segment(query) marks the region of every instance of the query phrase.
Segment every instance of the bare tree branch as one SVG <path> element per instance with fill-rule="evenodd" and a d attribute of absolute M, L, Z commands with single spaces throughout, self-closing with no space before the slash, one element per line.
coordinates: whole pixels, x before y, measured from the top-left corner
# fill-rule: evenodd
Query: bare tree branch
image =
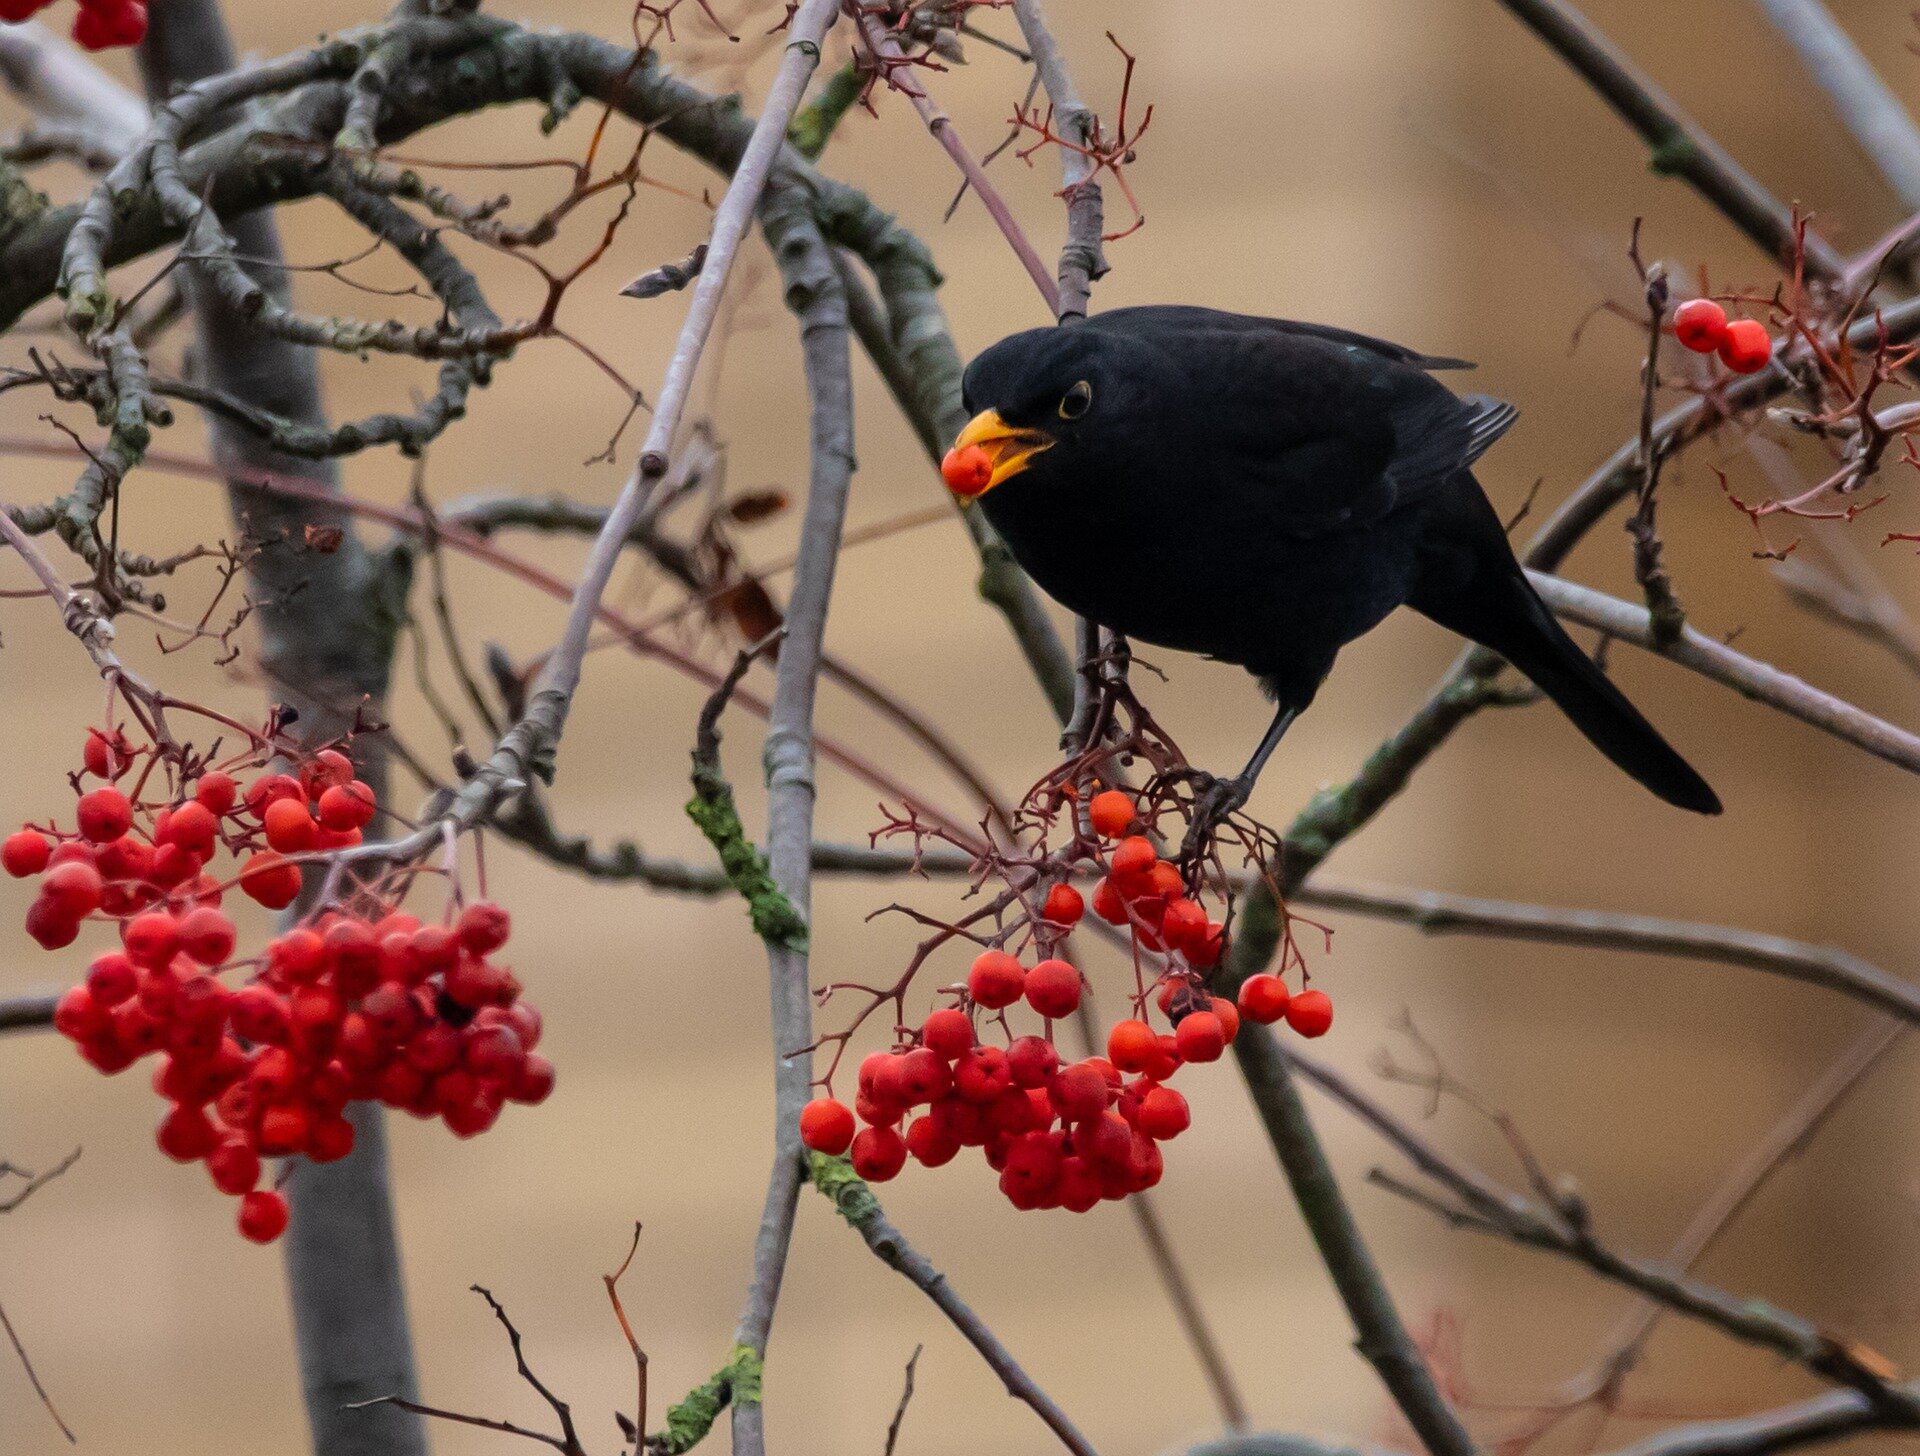
<path fill-rule="evenodd" d="M 1759 0 L 1777 29 L 1798 52 L 1807 69 L 1894 193 L 1910 212 L 1920 211 L 1920 128 L 1821 0 Z"/>

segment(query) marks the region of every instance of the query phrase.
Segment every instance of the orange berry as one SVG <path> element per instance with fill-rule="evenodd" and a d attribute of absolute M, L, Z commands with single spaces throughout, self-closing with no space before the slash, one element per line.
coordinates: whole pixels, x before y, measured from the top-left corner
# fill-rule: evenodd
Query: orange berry
<path fill-rule="evenodd" d="M 1078 969 L 1064 960 L 1051 959 L 1040 962 L 1025 974 L 1024 992 L 1028 1003 L 1043 1016 L 1056 1019 L 1069 1015 L 1079 1006 L 1081 998 L 1081 977 Z"/>
<path fill-rule="evenodd" d="M 1111 839 L 1121 837 L 1131 827 L 1137 815 L 1136 805 L 1132 797 L 1123 791 L 1109 789 L 1095 795 L 1089 803 L 1089 817 L 1095 831 L 1103 837 Z"/>
<path fill-rule="evenodd" d="M 1146 837 L 1136 835 L 1121 840 L 1112 853 L 1110 864 L 1110 877 L 1130 886 L 1145 881 L 1159 860 L 1152 844 Z"/>
<path fill-rule="evenodd" d="M 1053 925 L 1070 926 L 1080 921 L 1085 909 L 1085 902 L 1080 892 L 1071 885 L 1064 883 L 1057 883 L 1049 889 L 1042 906 L 1042 918 Z"/>
<path fill-rule="evenodd" d="M 1716 302 L 1706 298 L 1695 298 L 1682 303 L 1673 314 L 1673 327 L 1676 340 L 1689 350 L 1700 353 L 1714 353 L 1724 340 L 1728 326 L 1725 310 Z"/>
<path fill-rule="evenodd" d="M 1718 343 L 1718 353 L 1724 365 L 1735 372 L 1744 374 L 1755 373 L 1766 367 L 1771 359 L 1772 343 L 1765 326 L 1756 320 L 1736 319 L 1727 324 L 1724 337 Z"/>
<path fill-rule="evenodd" d="M 941 468 L 943 480 L 955 494 L 968 498 L 976 497 L 989 487 L 994 467 L 992 458 L 984 448 L 978 445 L 969 445 L 963 448 L 950 449 L 943 458 Z"/>
<path fill-rule="evenodd" d="M 1217 1060 L 1224 1050 L 1227 1039 L 1219 1017 L 1209 1011 L 1194 1012 L 1183 1018 L 1175 1030 L 1175 1042 L 1180 1057 L 1184 1062 L 1202 1063 Z"/>
<path fill-rule="evenodd" d="M 1285 1016 L 1290 999 L 1288 988 L 1279 976 L 1264 973 L 1252 976 L 1243 982 L 1238 994 L 1238 1009 L 1246 1019 L 1261 1024 L 1273 1024 Z"/>
<path fill-rule="evenodd" d="M 800 1113 L 799 1125 L 802 1142 L 810 1149 L 830 1155 L 838 1155 L 845 1152 L 852 1143 L 855 1133 L 854 1113 L 843 1103 L 834 1098 L 822 1097 L 809 1102 Z"/>
<path fill-rule="evenodd" d="M 1116 1069 L 1123 1072 L 1143 1072 L 1155 1058 L 1158 1048 L 1156 1035 L 1148 1024 L 1135 1018 L 1116 1023 L 1109 1033 L 1108 1046 L 1108 1058 Z"/>
<path fill-rule="evenodd" d="M 1321 1036 L 1332 1026 L 1333 1008 L 1330 998 L 1322 991 L 1310 989 L 1291 997 L 1286 1009 L 1285 1016 L 1288 1026 L 1302 1036 L 1311 1038 Z"/>
<path fill-rule="evenodd" d="M 988 1009 L 1000 1009 L 1016 1003 L 1024 992 L 1027 973 L 1015 957 L 1003 951 L 989 949 L 976 958 L 968 974 L 968 990 L 975 1002 Z"/>

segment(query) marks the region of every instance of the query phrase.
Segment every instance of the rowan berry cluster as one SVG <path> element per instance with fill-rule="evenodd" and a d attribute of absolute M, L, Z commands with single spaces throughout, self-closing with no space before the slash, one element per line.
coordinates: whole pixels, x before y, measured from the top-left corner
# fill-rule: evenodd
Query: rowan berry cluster
<path fill-rule="evenodd" d="M 1287 1024 L 1300 1035 L 1321 1036 L 1332 1024 L 1332 1002 L 1318 989 L 1291 994 L 1280 976 L 1262 973 L 1243 982 L 1237 1003 L 1209 993 L 1205 978 L 1223 954 L 1226 934 L 1142 830 L 1134 796 L 1111 788 L 1091 796 L 1084 809 L 1092 834 L 1084 853 L 1101 871 L 1090 905 L 1097 918 L 1129 932 L 1137 971 L 1130 1015 L 1107 1029 L 1104 1054 L 1066 1062 L 1055 1047 L 1054 1026 L 1082 1009 L 1083 975 L 1058 952 L 1089 906 L 1079 891 L 1061 878 L 1049 886 L 1023 927 L 1038 957 L 1030 966 L 1004 947 L 1011 934 L 978 953 L 952 1003 L 932 1011 L 917 1029 L 900 1029 L 893 1049 L 871 1053 L 860 1063 L 853 1107 L 827 1094 L 806 1105 L 799 1122 L 803 1143 L 822 1154 L 847 1154 L 857 1174 L 871 1182 L 892 1179 L 911 1158 L 928 1167 L 943 1166 L 966 1148 L 979 1148 L 1011 1204 L 1020 1209 L 1064 1208 L 1076 1212 L 1153 1187 L 1163 1175 L 1162 1145 L 1189 1126 L 1189 1103 L 1168 1082 L 1183 1065 L 1219 1060 L 1245 1020 Z M 1039 1033 L 1016 1034 L 1007 1017 L 1023 1005 L 1042 1020 Z"/>
<path fill-rule="evenodd" d="M 120 732 L 90 731 L 76 783 L 105 781 L 79 795 L 72 832 L 27 826 L 0 843 L 0 867 L 15 878 L 39 878 L 26 929 L 47 950 L 72 944 L 88 920 L 116 924 L 122 946 L 102 953 L 57 1003 L 53 1023 L 97 1070 L 112 1076 L 148 1056 L 157 1057 L 152 1086 L 168 1105 L 155 1136 L 159 1148 L 178 1162 L 205 1162 L 217 1189 L 240 1198 L 238 1228 L 248 1239 L 268 1243 L 286 1229 L 289 1207 L 278 1188 L 261 1188 L 262 1158 L 303 1156 L 318 1164 L 346 1157 L 355 1143 L 347 1103 L 362 1098 L 442 1121 L 466 1138 L 490 1128 L 507 1102 L 539 1103 L 553 1090 L 555 1070 L 536 1052 L 542 1020 L 511 971 L 491 959 L 509 939 L 510 916 L 495 903 L 469 903 L 447 924 L 425 924 L 374 891 L 328 906 L 273 937 L 258 955 L 239 956 L 236 924 L 220 906 L 230 887 L 275 911 L 291 904 L 302 891 L 300 853 L 353 848 L 379 806 L 338 749 L 321 750 L 289 772 L 261 772 L 243 787 L 234 774 L 152 748 L 134 749 Z M 224 883 L 207 869 L 223 849 L 239 861 L 237 876 Z"/>
<path fill-rule="evenodd" d="M 95 51 L 135 45 L 144 37 L 147 27 L 147 5 L 144 0 L 80 0 L 71 31 L 74 40 L 86 49 Z M 11 23 L 24 22 L 51 4 L 53 0 L 0 0 L 0 21 Z"/>
<path fill-rule="evenodd" d="M 1676 340 L 1689 350 L 1699 353 L 1716 353 L 1727 368 L 1737 373 L 1754 373 L 1766 367 L 1772 357 L 1772 342 L 1765 325 L 1755 320 L 1742 318 L 1729 320 L 1723 307 L 1712 299 L 1696 298 L 1682 303 L 1673 313 L 1673 327 Z"/>

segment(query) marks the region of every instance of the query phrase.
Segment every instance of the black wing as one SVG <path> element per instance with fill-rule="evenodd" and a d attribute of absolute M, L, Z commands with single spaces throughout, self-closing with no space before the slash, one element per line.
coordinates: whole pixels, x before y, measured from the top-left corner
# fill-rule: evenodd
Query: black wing
<path fill-rule="evenodd" d="M 1368 525 L 1442 485 L 1473 462 L 1510 427 L 1518 412 L 1511 405 L 1485 396 L 1457 397 L 1426 373 L 1442 363 L 1386 342 L 1335 329 L 1186 308 L 1121 309 L 1097 317 L 1140 344 L 1161 349 L 1183 365 L 1174 413 L 1190 436 L 1182 446 L 1207 463 L 1258 518 L 1247 523 L 1297 537 Z"/>

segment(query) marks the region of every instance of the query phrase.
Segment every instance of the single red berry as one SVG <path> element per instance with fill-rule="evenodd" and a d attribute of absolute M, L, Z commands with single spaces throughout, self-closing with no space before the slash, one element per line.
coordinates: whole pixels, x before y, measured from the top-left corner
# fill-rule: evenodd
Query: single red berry
<path fill-rule="evenodd" d="M 952 1089 L 952 1074 L 948 1064 L 936 1053 L 925 1046 L 910 1050 L 898 1059 L 896 1074 L 893 1079 L 894 1087 L 909 1106 L 925 1104 L 945 1095 Z"/>
<path fill-rule="evenodd" d="M 961 1056 L 954 1065 L 954 1084 L 959 1096 L 970 1103 L 989 1104 L 1012 1085 L 1011 1072 L 1006 1053 L 995 1047 L 976 1046 Z"/>
<path fill-rule="evenodd" d="M 1151 842 L 1143 836 L 1135 835 L 1121 840 L 1114 850 L 1110 860 L 1110 874 L 1126 891 L 1131 892 L 1145 883 L 1159 860 Z"/>
<path fill-rule="evenodd" d="M 1707 298 L 1695 298 L 1680 304 L 1673 314 L 1673 327 L 1676 340 L 1689 350 L 1701 353 L 1713 353 L 1720 347 L 1727 332 L 1728 322 L 1724 309 L 1716 302 Z"/>
<path fill-rule="evenodd" d="M 299 781 L 306 796 L 317 800 L 328 788 L 349 783 L 354 779 L 354 767 L 350 757 L 337 749 L 328 748 L 319 751 L 299 768 Z"/>
<path fill-rule="evenodd" d="M 219 1141 L 218 1135 L 201 1107 L 189 1105 L 175 1105 L 167 1112 L 156 1133 L 156 1141 L 161 1151 L 174 1160 L 182 1163 L 197 1161 L 212 1151 Z"/>
<path fill-rule="evenodd" d="M 179 950 L 201 965 L 211 967 L 223 964 L 232 957 L 235 947 L 236 932 L 232 921 L 222 912 L 209 906 L 190 910 L 178 923 Z"/>
<path fill-rule="evenodd" d="M 1185 1098 L 1173 1088 L 1155 1086 L 1147 1091 L 1141 1099 L 1135 1122 L 1136 1129 L 1148 1137 L 1160 1142 L 1174 1137 L 1190 1125 L 1190 1111 Z"/>
<path fill-rule="evenodd" d="M 965 498 L 973 498 L 985 492 L 990 486 L 994 469 L 993 459 L 981 445 L 971 444 L 967 446 L 948 450 L 942 460 L 941 471 L 943 479 L 951 491 Z"/>
<path fill-rule="evenodd" d="M 1178 1052 L 1184 1062 L 1198 1063 L 1216 1061 L 1224 1050 L 1227 1039 L 1219 1017 L 1209 1011 L 1196 1011 L 1183 1018 L 1175 1029 L 1175 1039 Z"/>
<path fill-rule="evenodd" d="M 930 1013 L 923 1024 L 921 1035 L 923 1044 L 947 1061 L 952 1062 L 974 1045 L 975 1038 L 971 1020 L 966 1013 L 955 1008 L 943 1008 Z"/>
<path fill-rule="evenodd" d="M 338 831 L 356 830 L 364 827 L 375 816 L 376 804 L 372 789 L 362 781 L 355 780 L 345 784 L 335 785 L 322 791 L 317 804 L 318 818 L 326 828 Z"/>
<path fill-rule="evenodd" d="M 289 1036 L 290 1013 L 287 1001 L 267 986 L 256 983 L 242 987 L 235 991 L 228 1004 L 229 1019 L 236 1033 L 251 1042 L 267 1045 L 277 1045 L 285 1042 Z"/>
<path fill-rule="evenodd" d="M 835 1156 L 846 1152 L 854 1139 L 856 1128 L 854 1114 L 845 1104 L 831 1097 L 821 1097 L 809 1102 L 802 1110 L 799 1121 L 800 1133 L 803 1144 L 812 1150 Z"/>
<path fill-rule="evenodd" d="M 242 1198 L 237 1220 L 240 1233 L 250 1241 L 262 1244 L 273 1242 L 285 1231 L 289 1217 L 289 1207 L 283 1195 L 274 1190 L 257 1190 L 246 1193 Z"/>
<path fill-rule="evenodd" d="M 238 798 L 238 786 L 233 777 L 223 772 L 213 771 L 202 775 L 193 788 L 195 800 L 215 816 L 222 816 L 231 811 Z"/>
<path fill-rule="evenodd" d="M 218 825 L 215 812 L 196 798 L 174 807 L 167 816 L 164 830 L 156 830 L 156 841 L 172 844 L 203 860 L 211 856 L 215 847 Z"/>
<path fill-rule="evenodd" d="M 487 955 L 505 945 L 509 939 L 511 924 L 509 913 L 502 907 L 491 902 L 481 901 L 464 906 L 453 927 L 460 943 L 476 955 Z"/>
<path fill-rule="evenodd" d="M 1238 996 L 1238 1009 L 1247 1020 L 1262 1024 L 1272 1024 L 1285 1016 L 1291 995 L 1280 976 L 1264 973 L 1252 976 L 1242 983 Z"/>
<path fill-rule="evenodd" d="M 1116 1023 L 1109 1033 L 1108 1044 L 1108 1057 L 1115 1068 L 1122 1072 L 1135 1073 L 1144 1071 L 1153 1060 L 1157 1050 L 1157 1038 L 1151 1027 L 1142 1021 L 1131 1019 Z"/>
<path fill-rule="evenodd" d="M 1007 1050 L 1008 1071 L 1014 1085 L 1026 1089 L 1046 1087 L 1059 1067 L 1058 1053 L 1050 1042 L 1039 1036 L 1023 1036 L 1014 1040 Z"/>
<path fill-rule="evenodd" d="M 243 1137 L 227 1137 L 207 1155 L 207 1165 L 214 1184 L 221 1192 L 236 1196 L 247 1194 L 257 1185 L 261 1170 L 260 1157 Z"/>
<path fill-rule="evenodd" d="M 52 0 L 0 0 L 0 22 L 16 23 L 25 22 Z"/>
<path fill-rule="evenodd" d="M 268 968 L 275 976 L 288 983 L 304 983 L 319 979 L 326 967 L 326 943 L 318 933 L 306 927 L 295 927 L 278 936 L 269 944 L 267 956 Z"/>
<path fill-rule="evenodd" d="M 269 850 L 252 855 L 242 869 L 239 882 L 241 890 L 257 903 L 269 909 L 284 909 L 299 896 L 301 885 L 301 874 L 298 866 L 286 860 L 279 853 Z"/>
<path fill-rule="evenodd" d="M 954 1158 L 962 1145 L 952 1131 L 929 1114 L 915 1118 L 909 1125 L 903 1141 L 907 1151 L 916 1161 L 929 1168 L 942 1166 Z"/>
<path fill-rule="evenodd" d="M 130 768 L 132 759 L 131 749 L 123 732 L 117 728 L 110 737 L 97 729 L 89 729 L 83 750 L 83 760 L 86 770 L 96 777 L 113 780 L 119 778 Z"/>
<path fill-rule="evenodd" d="M 1042 916 L 1049 923 L 1062 926 L 1072 926 L 1082 918 L 1085 908 L 1084 898 L 1076 888 L 1063 882 L 1050 887 L 1043 903 Z"/>
<path fill-rule="evenodd" d="M 43 835 L 35 831 L 23 829 L 0 841 L 0 865 L 10 877 L 23 878 L 39 874 L 47 868 L 52 852 L 51 842 Z"/>
<path fill-rule="evenodd" d="M 82 795 L 76 806 L 76 822 L 82 837 L 95 844 L 104 844 L 119 839 L 130 830 L 133 818 L 132 807 L 126 796 L 116 788 L 106 787 Z"/>
<path fill-rule="evenodd" d="M 40 899 L 58 909 L 61 914 L 75 921 L 100 908 L 105 885 L 98 869 L 91 863 L 74 858 L 55 863 L 48 869 L 40 886 Z"/>
<path fill-rule="evenodd" d="M 1051 1105 L 1065 1122 L 1079 1124 L 1100 1116 L 1108 1108 L 1110 1088 L 1105 1078 L 1098 1069 L 1085 1061 L 1060 1068 L 1048 1088 Z"/>
<path fill-rule="evenodd" d="M 1729 369 L 1742 374 L 1754 373 L 1766 368 L 1771 359 L 1772 343 L 1765 325 L 1755 320 L 1737 319 L 1727 323 L 1725 335 L 1718 345 L 1718 356 Z"/>
<path fill-rule="evenodd" d="M 1108 839 L 1120 838 L 1132 826 L 1137 816 L 1136 804 L 1130 795 L 1121 790 L 1109 789 L 1094 795 L 1088 806 L 1089 819 L 1096 833 Z"/>
<path fill-rule="evenodd" d="M 150 911 L 135 918 L 123 927 L 122 936 L 127 955 L 138 965 L 152 967 L 166 966 L 179 948 L 179 922 L 169 911 Z"/>
<path fill-rule="evenodd" d="M 849 1154 L 854 1171 L 862 1178 L 870 1182 L 889 1181 L 901 1171 L 907 1156 L 906 1146 L 900 1135 L 891 1128 L 882 1126 L 862 1129 L 851 1141 Z"/>
<path fill-rule="evenodd" d="M 65 907 L 47 897 L 44 892 L 29 905 L 24 921 L 24 927 L 29 936 L 44 949 L 49 951 L 61 949 L 71 944 L 77 939 L 79 931 L 79 918 L 69 913 Z"/>
<path fill-rule="evenodd" d="M 1327 994 L 1319 990 L 1307 989 L 1290 998 L 1284 1016 L 1290 1028 L 1304 1037 L 1317 1037 L 1324 1034 L 1331 1026 L 1333 1017 L 1333 1006 Z"/>
<path fill-rule="evenodd" d="M 975 959 L 968 975 L 968 990 L 975 1002 L 989 1009 L 999 1009 L 1012 1005 L 1020 999 L 1024 991 L 1027 973 L 1015 957 L 1003 951 L 987 950 Z"/>
<path fill-rule="evenodd" d="M 1028 1002 L 1041 1016 L 1056 1019 L 1072 1014 L 1080 1004 L 1082 986 L 1080 974 L 1076 967 L 1063 960 L 1051 959 L 1040 962 L 1025 974 L 1025 995 Z"/>
<path fill-rule="evenodd" d="M 120 952 L 105 952 L 95 958 L 88 970 L 86 983 L 94 998 L 100 1005 L 109 1007 L 119 1005 L 133 996 L 138 985 L 138 972 L 129 958 Z"/>
<path fill-rule="evenodd" d="M 319 831 L 305 803 L 294 799 L 278 799 L 268 806 L 262 820 L 269 848 L 284 854 L 294 854 L 315 848 Z"/>

